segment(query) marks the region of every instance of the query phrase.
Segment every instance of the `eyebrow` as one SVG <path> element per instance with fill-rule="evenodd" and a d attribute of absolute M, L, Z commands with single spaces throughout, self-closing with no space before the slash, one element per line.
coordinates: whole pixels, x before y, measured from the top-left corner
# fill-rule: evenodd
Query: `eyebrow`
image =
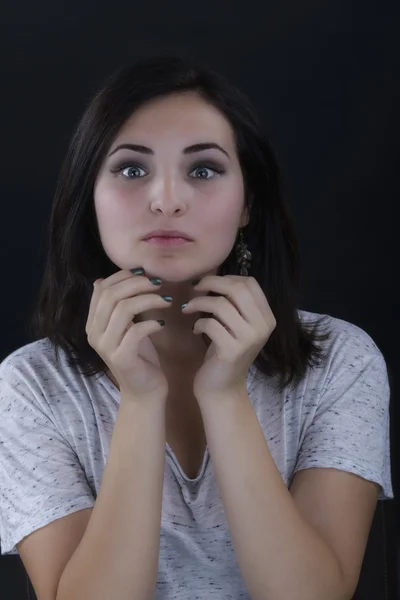
<path fill-rule="evenodd" d="M 190 154 L 198 152 L 209 149 L 216 149 L 222 152 L 230 159 L 228 152 L 223 149 L 219 144 L 211 142 L 202 143 L 194 144 L 183 149 L 183 154 Z M 127 149 L 146 154 L 154 155 L 154 151 L 150 148 L 142 145 L 127 143 L 117 146 L 113 151 L 109 153 L 108 157 L 112 156 L 116 152 L 121 149 Z"/>

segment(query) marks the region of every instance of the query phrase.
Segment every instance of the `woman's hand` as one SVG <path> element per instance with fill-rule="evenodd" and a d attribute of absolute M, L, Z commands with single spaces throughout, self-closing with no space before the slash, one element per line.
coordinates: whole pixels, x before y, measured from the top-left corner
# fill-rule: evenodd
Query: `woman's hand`
<path fill-rule="evenodd" d="M 204 277 L 193 289 L 197 291 L 214 292 L 220 296 L 197 296 L 191 299 L 183 310 L 184 315 L 193 312 L 212 313 L 216 318 L 201 318 L 196 321 L 193 330 L 194 334 L 205 333 L 212 341 L 208 349 L 202 366 L 195 376 L 193 392 L 198 401 L 205 397 L 222 395 L 245 388 L 247 373 L 254 360 L 269 338 L 276 326 L 276 321 L 266 298 L 258 283 L 253 277 L 231 276 L 216 276 L 212 275 Z"/>
<path fill-rule="evenodd" d="M 168 389 L 168 382 L 160 367 L 160 361 L 157 351 L 148 336 L 160 330 L 162 326 L 155 319 L 133 323 L 133 318 L 141 312 L 157 308 L 166 308 L 171 305 L 154 291 L 160 286 L 152 284 L 148 278 L 142 275 L 134 275 L 128 270 L 122 270 L 105 279 L 99 279 L 95 281 L 85 330 L 88 336 L 88 341 L 107 365 L 118 382 L 121 394 L 132 399 L 142 400 L 158 396 L 167 397 Z"/>

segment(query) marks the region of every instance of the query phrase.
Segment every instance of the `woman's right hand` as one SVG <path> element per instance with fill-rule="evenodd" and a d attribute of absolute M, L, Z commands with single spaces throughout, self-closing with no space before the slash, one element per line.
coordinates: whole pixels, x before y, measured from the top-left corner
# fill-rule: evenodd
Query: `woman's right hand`
<path fill-rule="evenodd" d="M 168 391 L 168 382 L 161 368 L 158 354 L 153 344 L 148 336 L 162 329 L 162 325 L 156 320 L 146 320 L 133 324 L 132 319 L 141 312 L 152 309 L 169 307 L 169 303 L 153 290 L 161 287 L 151 283 L 145 275 L 134 275 L 128 270 L 122 270 L 104 279 L 99 279 L 95 281 L 85 330 L 90 344 L 108 366 L 118 383 L 121 395 L 140 401 L 155 397 L 166 398 Z"/>

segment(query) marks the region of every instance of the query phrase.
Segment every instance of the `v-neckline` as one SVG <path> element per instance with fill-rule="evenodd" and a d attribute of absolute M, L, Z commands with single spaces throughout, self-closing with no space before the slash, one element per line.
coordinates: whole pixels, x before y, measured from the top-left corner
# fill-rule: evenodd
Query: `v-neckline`
<path fill-rule="evenodd" d="M 198 472 L 196 478 L 190 478 L 184 470 L 168 441 L 166 441 L 165 447 L 166 455 L 170 457 L 181 477 L 188 482 L 196 482 L 201 479 L 207 466 L 209 457 L 210 457 L 209 452 L 208 444 L 206 444 L 201 464 Z M 100 380 L 104 386 L 108 389 L 117 400 L 120 400 L 120 390 L 105 372 L 100 375 Z"/>
<path fill-rule="evenodd" d="M 203 456 L 202 461 L 196 476 L 193 478 L 189 477 L 182 467 L 179 461 L 172 448 L 167 441 L 166 444 L 166 451 L 173 463 L 173 464 L 178 471 L 182 479 L 186 481 L 191 483 L 195 483 L 199 481 L 203 476 L 207 466 L 209 457 L 209 449 L 207 443 L 205 449 Z"/>

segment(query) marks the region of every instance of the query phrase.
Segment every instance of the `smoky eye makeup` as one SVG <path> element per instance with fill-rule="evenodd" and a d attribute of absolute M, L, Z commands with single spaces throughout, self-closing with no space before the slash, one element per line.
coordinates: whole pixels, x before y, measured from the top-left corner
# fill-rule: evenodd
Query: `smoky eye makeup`
<path fill-rule="evenodd" d="M 221 174 L 225 173 L 226 169 L 220 162 L 210 159 L 204 159 L 202 160 L 198 160 L 192 163 L 188 168 L 188 172 L 190 173 L 194 170 L 204 168 L 212 170 L 217 174 Z M 113 164 L 110 168 L 110 172 L 114 174 L 118 174 L 127 168 L 142 169 L 146 171 L 149 169 L 146 166 L 139 162 L 131 158 L 132 159 L 121 159 Z"/>
<path fill-rule="evenodd" d="M 116 163 L 113 167 L 110 167 L 110 171 L 114 174 L 116 174 L 122 171 L 127 168 L 139 168 L 145 170 L 147 170 L 145 166 L 138 162 L 133 160 L 127 160 L 123 161 L 120 161 Z"/>

